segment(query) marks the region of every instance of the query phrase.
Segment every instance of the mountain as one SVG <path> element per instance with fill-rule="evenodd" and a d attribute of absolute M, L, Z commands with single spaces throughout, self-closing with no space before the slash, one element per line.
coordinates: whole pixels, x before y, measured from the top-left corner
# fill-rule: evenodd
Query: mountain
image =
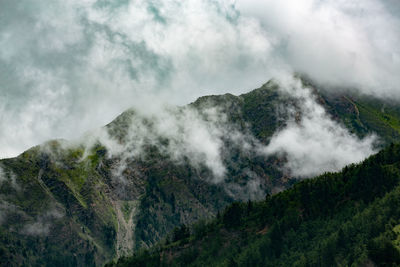
<path fill-rule="evenodd" d="M 141 251 L 131 257 L 121 258 L 117 263 L 106 265 L 119 267 L 130 266 L 398 266 L 400 262 L 400 145 L 392 145 L 367 159 L 360 164 L 348 166 L 338 173 L 327 173 L 318 177 L 300 182 L 289 189 L 259 202 L 236 202 L 227 207 L 216 219 L 192 225 L 190 230 L 184 226 L 175 230 L 170 240 L 150 250 Z"/>
<path fill-rule="evenodd" d="M 161 240 L 177 226 L 184 224 L 189 225 L 201 219 L 212 219 L 228 205 L 236 201 L 259 200 L 270 194 L 275 194 L 295 184 L 301 179 L 287 171 L 285 155 L 268 155 L 256 153 L 256 148 L 260 145 L 266 146 L 277 131 L 284 128 L 293 114 L 296 121 L 305 115 L 297 98 L 281 92 L 277 83 L 270 81 L 260 88 L 239 96 L 229 94 L 203 97 L 184 107 L 171 108 L 164 114 L 146 115 L 132 109 L 123 113 L 102 129 L 100 135 L 75 142 L 54 140 L 28 150 L 17 157 L 0 160 L 0 253 L 1 263 L 6 266 L 98 266 L 112 259 L 128 255 L 142 248 L 149 248 Z M 382 146 L 400 140 L 400 108 L 395 104 L 369 97 L 354 95 L 332 95 L 303 79 L 303 84 L 313 87 L 313 95 L 335 121 L 360 138 L 375 132 L 380 138 Z M 199 134 L 207 137 L 206 141 L 195 139 Z"/>

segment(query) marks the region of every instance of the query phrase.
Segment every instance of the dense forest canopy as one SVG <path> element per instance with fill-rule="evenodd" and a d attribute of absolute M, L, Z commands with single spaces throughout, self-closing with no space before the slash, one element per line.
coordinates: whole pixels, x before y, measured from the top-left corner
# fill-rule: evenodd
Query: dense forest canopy
<path fill-rule="evenodd" d="M 186 225 L 173 231 L 172 237 L 150 250 L 143 250 L 130 257 L 122 258 L 106 266 L 332 266 L 336 265 L 341 266 L 359 265 L 397 266 L 400 262 L 400 145 L 392 145 L 357 165 L 347 166 L 339 173 L 327 173 L 313 179 L 302 181 L 291 188 L 275 195 L 266 197 L 265 201 L 257 202 L 236 202 L 227 207 L 215 220 L 200 223 L 190 226 L 190 236 Z"/>

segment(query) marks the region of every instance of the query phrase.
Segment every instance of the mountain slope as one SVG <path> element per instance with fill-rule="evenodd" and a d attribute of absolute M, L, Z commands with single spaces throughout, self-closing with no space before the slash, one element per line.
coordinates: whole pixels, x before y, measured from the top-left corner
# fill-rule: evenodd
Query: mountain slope
<path fill-rule="evenodd" d="M 143 251 L 130 258 L 122 258 L 116 263 L 107 266 L 319 266 L 350 266 L 397 266 L 400 262 L 400 185 L 400 145 L 391 145 L 386 149 L 371 157 L 360 164 L 347 167 L 338 173 L 328 173 L 313 179 L 300 182 L 289 189 L 259 202 L 235 203 L 226 208 L 220 217 L 205 224 L 197 224 L 192 227 L 192 235 L 177 236 L 175 231 L 172 244 L 167 243 L 156 247 L 149 251 Z"/>
<path fill-rule="evenodd" d="M 17 157 L 0 161 L 0 256 L 3 264 L 10 266 L 29 265 L 88 266 L 100 265 L 111 259 L 132 253 L 140 248 L 153 246 L 180 224 L 191 224 L 200 219 L 211 219 L 227 205 L 237 200 L 262 199 L 267 194 L 273 194 L 293 185 L 299 180 L 284 169 L 285 157 L 273 155 L 267 156 L 259 154 L 248 148 L 267 145 L 274 133 L 287 125 L 290 114 L 282 111 L 282 107 L 290 107 L 299 114 L 297 99 L 280 91 L 276 83 L 270 82 L 260 88 L 239 96 L 229 95 L 202 97 L 190 105 L 172 110 L 168 116 L 159 119 L 144 115 L 132 110 L 126 111 L 103 129 L 107 135 L 106 140 L 100 138 L 89 144 L 82 142 L 52 141 L 29 150 Z M 333 118 L 360 137 L 376 132 L 384 142 L 399 141 L 398 122 L 400 117 L 396 107 L 384 102 L 372 101 L 362 97 L 328 95 L 316 88 L 314 92 L 319 102 Z M 201 142 L 196 147 L 201 153 L 186 148 L 199 140 L 189 138 L 186 143 L 180 144 L 181 130 L 191 134 L 191 126 L 201 124 L 198 130 L 211 129 L 211 141 L 218 139 L 218 157 L 208 159 L 204 150 L 208 145 Z M 159 135 L 157 126 L 172 116 L 174 120 L 161 130 L 174 134 Z M 186 122 L 192 123 L 186 128 Z M 117 154 L 112 150 L 117 147 Z"/>

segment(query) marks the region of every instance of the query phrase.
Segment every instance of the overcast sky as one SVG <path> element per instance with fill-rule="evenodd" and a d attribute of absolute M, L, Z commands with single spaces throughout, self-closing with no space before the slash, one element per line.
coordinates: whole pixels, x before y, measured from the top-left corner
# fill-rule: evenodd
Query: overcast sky
<path fill-rule="evenodd" d="M 54 0 L 50 1 L 30 0 L 0 0 L 0 157 L 14 156 L 32 146 L 54 138 L 76 138 L 86 131 L 106 124 L 126 108 L 134 106 L 143 111 L 154 110 L 164 102 L 175 104 L 185 104 L 204 94 L 242 93 L 259 86 L 271 78 L 295 71 L 304 72 L 314 79 L 330 85 L 355 87 L 378 96 L 400 98 L 400 3 L 396 0 L 274 0 L 108 0 Z"/>

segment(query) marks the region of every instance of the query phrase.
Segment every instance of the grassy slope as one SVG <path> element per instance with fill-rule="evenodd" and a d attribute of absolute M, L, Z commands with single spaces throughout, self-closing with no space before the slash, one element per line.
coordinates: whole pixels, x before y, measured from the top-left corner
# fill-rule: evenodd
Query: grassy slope
<path fill-rule="evenodd" d="M 342 172 L 325 174 L 319 177 L 298 183 L 294 187 L 260 202 L 236 203 L 228 207 L 220 217 L 206 224 L 192 226 L 192 235 L 170 244 L 161 244 L 150 251 L 142 251 L 133 257 L 120 259 L 115 266 L 328 266 L 337 265 L 341 266 L 374 264 L 390 266 L 400 264 L 399 230 L 400 226 L 400 145 L 393 145 L 357 165 L 346 167 Z"/>
<path fill-rule="evenodd" d="M 378 133 L 382 135 L 387 137 L 387 140 L 393 142 L 398 140 L 400 136 L 400 112 L 396 106 L 389 105 L 385 105 L 376 101 L 372 99 L 358 99 L 354 101 L 354 102 L 360 112 L 360 118 L 367 127 L 374 129 Z"/>
<path fill-rule="evenodd" d="M 99 174 L 95 168 L 98 151 L 93 151 L 93 155 L 84 161 L 78 161 L 83 151 L 79 148 L 62 152 L 63 156 L 56 161 L 47 154 L 40 152 L 39 148 L 33 148 L 17 158 L 2 160 L 2 169 L 14 176 L 17 184 L 15 192 L 10 191 L 2 185 L 0 198 L 3 204 L 11 206 L 4 215 L 6 222 L 0 226 L 3 240 L 0 244 L 0 252 L 2 263 L 6 263 L 10 266 L 17 265 L 34 266 L 51 262 L 55 264 L 70 265 L 91 265 L 98 264 L 109 258 L 113 253 L 116 219 L 108 197 L 104 194 L 105 184 L 104 177 Z M 28 225 L 36 226 L 37 231 L 25 231 Z M 59 150 L 58 143 L 54 141 L 51 145 L 55 151 Z"/>
<path fill-rule="evenodd" d="M 117 245 L 134 247 L 134 244 L 118 244 L 118 230 L 131 231 L 132 236 L 126 240 L 135 242 L 136 246 L 147 246 L 157 241 L 166 233 L 181 223 L 190 223 L 200 218 L 208 218 L 232 201 L 221 189 L 202 181 L 189 179 L 192 168 L 176 166 L 155 152 L 148 154 L 149 159 L 142 162 L 135 162 L 127 169 L 129 181 L 123 185 L 113 179 L 111 173 L 116 160 L 107 158 L 103 146 L 95 147 L 89 156 L 82 161 L 83 150 L 79 148 L 65 150 L 59 146 L 59 142 L 52 142 L 50 146 L 51 152 L 35 148 L 28 151 L 16 158 L 1 161 L 2 171 L 15 178 L 16 188 L 12 189 L 12 180 L 0 184 L 0 203 L 5 213 L 1 216 L 3 220 L 0 225 L 0 251 L 1 263 L 10 266 L 36 266 L 42 264 L 52 266 L 85 266 L 100 265 L 106 260 L 112 259 L 118 252 Z M 119 225 L 130 221 L 126 216 L 134 216 L 134 224 L 138 225 L 137 229 L 119 229 Z M 49 228 L 45 231 L 25 231 L 30 224 L 42 229 Z M 121 203 L 123 215 L 118 218 L 116 202 Z M 132 169 L 141 171 L 144 176 L 137 176 Z M 140 210 L 132 213 L 133 208 Z M 54 211 L 59 215 L 53 216 Z"/>
<path fill-rule="evenodd" d="M 377 99 L 369 96 L 355 95 L 330 95 L 322 92 L 322 104 L 332 116 L 341 122 L 352 132 L 360 137 L 373 133 L 377 135 L 382 143 L 382 145 L 387 145 L 393 142 L 399 142 L 400 138 L 400 109 L 399 105 L 388 100 Z"/>

